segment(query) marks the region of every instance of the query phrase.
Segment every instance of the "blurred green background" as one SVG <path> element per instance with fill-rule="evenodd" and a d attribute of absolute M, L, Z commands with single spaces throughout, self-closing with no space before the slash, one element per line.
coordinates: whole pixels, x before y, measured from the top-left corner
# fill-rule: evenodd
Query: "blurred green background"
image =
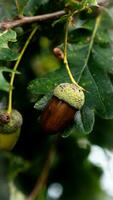
<path fill-rule="evenodd" d="M 67 129 L 59 136 L 49 136 L 42 133 L 40 126 L 40 115 L 43 108 L 50 98 L 52 94 L 52 88 L 61 81 L 68 80 L 62 60 L 57 59 L 53 53 L 53 48 L 57 46 L 63 48 L 62 45 L 64 38 L 65 17 L 55 20 L 46 21 L 38 23 L 39 29 L 27 49 L 22 59 L 18 69 L 22 73 L 16 76 L 13 94 L 13 106 L 20 111 L 23 117 L 23 123 L 20 137 L 12 152 L 0 151 L 0 200 L 32 200 L 27 198 L 36 186 L 37 181 L 41 188 L 35 200 L 112 200 L 113 198 L 113 106 L 112 104 L 113 100 L 111 92 L 113 92 L 112 86 L 113 80 L 113 33 L 113 2 L 109 0 L 110 5 L 104 10 L 102 25 L 101 25 L 95 38 L 95 42 L 93 51 L 89 60 L 89 69 L 92 73 L 92 77 L 97 81 L 100 95 L 103 95 L 102 100 L 105 104 L 105 108 L 102 107 L 95 89 L 92 87 L 88 72 L 85 71 L 86 77 L 83 73 L 83 78 L 80 83 L 90 92 L 86 94 L 86 104 L 81 114 L 81 118 L 77 118 L 77 127 L 72 126 Z M 91 12 L 85 11 L 81 13 L 74 18 L 74 22 L 70 24 L 68 41 L 69 45 L 69 62 L 76 78 L 78 78 L 82 63 L 86 54 L 86 49 L 91 37 L 93 31 L 96 18 L 101 13 L 94 5 Z M 0 39 L 4 44 L 0 43 L 0 109 L 6 107 L 9 87 L 10 73 L 5 73 L 1 67 L 6 67 L 12 69 L 20 51 L 32 29 L 33 25 L 29 24 L 24 26 L 16 27 L 9 34 L 7 39 Z M 57 1 L 53 0 L 44 0 L 40 1 L 32 0 L 27 1 L 25 0 L 10 0 L 6 1 L 0 0 L 0 21 L 16 19 L 19 16 L 25 15 L 30 16 L 52 12 L 63 9 L 68 2 L 70 7 L 72 2 L 61 0 Z M 104 74 L 106 78 L 106 87 L 104 81 Z M 78 7 L 78 3 L 74 2 L 74 5 Z M 103 74 L 103 78 L 100 82 L 100 80 Z M 8 44 L 8 51 L 6 47 Z"/>

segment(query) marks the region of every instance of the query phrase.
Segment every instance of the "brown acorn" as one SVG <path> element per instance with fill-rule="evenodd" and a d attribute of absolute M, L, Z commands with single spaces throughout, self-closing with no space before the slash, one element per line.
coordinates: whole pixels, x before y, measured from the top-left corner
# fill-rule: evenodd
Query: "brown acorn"
<path fill-rule="evenodd" d="M 74 84 L 67 83 L 63 83 L 59 85 L 54 89 L 54 90 L 52 99 L 49 102 L 45 108 L 41 116 L 41 126 L 44 133 L 51 134 L 55 134 L 62 130 L 67 126 L 74 120 L 74 116 L 77 111 L 83 106 L 84 102 L 84 93 L 82 89 L 78 87 Z"/>
<path fill-rule="evenodd" d="M 54 56 L 55 55 L 59 60 L 63 60 L 64 58 L 64 54 L 60 48 L 56 47 L 53 49 Z"/>

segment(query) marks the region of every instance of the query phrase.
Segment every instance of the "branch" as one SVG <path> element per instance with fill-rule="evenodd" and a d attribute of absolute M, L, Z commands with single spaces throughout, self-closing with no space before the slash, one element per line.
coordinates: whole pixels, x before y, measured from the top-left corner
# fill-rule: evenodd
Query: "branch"
<path fill-rule="evenodd" d="M 5 21 L 0 23 L 0 29 L 8 29 L 13 28 L 17 26 L 21 26 L 22 25 L 31 23 L 35 22 L 44 21 L 51 19 L 53 19 L 61 16 L 65 14 L 66 14 L 64 10 L 60 10 L 62 11 L 58 11 L 51 13 L 41 15 L 33 16 L 26 16 L 16 20 L 10 21 Z"/>
<path fill-rule="evenodd" d="M 34 187 L 34 188 L 31 193 L 26 200 L 34 200 L 37 196 L 38 198 L 38 195 L 46 184 L 48 177 L 49 172 L 55 156 L 55 152 L 54 147 L 53 145 L 49 152 L 47 158 L 43 169 L 42 172 L 41 176 L 39 177 Z"/>
<path fill-rule="evenodd" d="M 57 11 L 52 13 L 45 14 L 34 16 L 24 16 L 16 20 L 9 21 L 5 21 L 0 23 L 0 29 L 8 29 L 13 28 L 17 26 L 21 26 L 22 25 L 32 23 L 34 22 L 47 21 L 47 20 L 57 18 L 66 14 L 65 10 L 59 10 L 61 11 Z M 101 0 L 99 3 L 100 6 L 107 6 L 110 2 L 112 0 Z"/>

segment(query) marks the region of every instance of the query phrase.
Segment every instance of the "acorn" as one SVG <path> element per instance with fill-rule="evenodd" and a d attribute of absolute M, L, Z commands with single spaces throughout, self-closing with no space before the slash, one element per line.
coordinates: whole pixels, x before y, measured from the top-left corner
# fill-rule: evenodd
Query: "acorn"
<path fill-rule="evenodd" d="M 53 92 L 53 95 L 51 99 L 43 111 L 41 117 L 41 126 L 44 133 L 51 134 L 56 134 L 60 132 L 74 120 L 74 117 L 77 111 L 81 109 L 81 108 L 84 104 L 85 98 L 83 90 L 78 86 L 74 84 L 68 83 L 62 83 L 56 87 Z"/>
<path fill-rule="evenodd" d="M 56 47 L 53 49 L 54 56 L 55 55 L 59 60 L 63 60 L 64 58 L 64 53 L 63 52 L 60 48 Z"/>
<path fill-rule="evenodd" d="M 0 150 L 12 150 L 12 149 L 15 145 L 19 137 L 22 123 L 23 121 L 21 114 L 16 110 L 12 110 L 11 114 L 8 114 L 5 110 L 1 110 L 0 113 Z"/>

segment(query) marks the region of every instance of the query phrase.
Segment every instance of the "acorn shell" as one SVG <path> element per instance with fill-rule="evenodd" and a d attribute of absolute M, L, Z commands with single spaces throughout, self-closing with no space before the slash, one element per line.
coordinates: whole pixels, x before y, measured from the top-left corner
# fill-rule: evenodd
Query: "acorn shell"
<path fill-rule="evenodd" d="M 78 110 L 71 106 L 67 103 L 63 101 L 58 99 L 57 97 L 53 96 L 52 98 L 47 105 L 44 110 L 41 116 L 41 126 L 44 133 L 49 134 L 55 134 L 62 130 L 72 122 L 74 118 L 75 113 Z"/>
<path fill-rule="evenodd" d="M 12 150 L 18 140 L 20 134 L 20 130 L 22 129 L 18 128 L 15 132 L 8 134 L 6 134 L 0 133 L 0 150 Z"/>
<path fill-rule="evenodd" d="M 0 150 L 11 150 L 15 145 L 17 141 L 20 134 L 21 126 L 23 121 L 22 116 L 17 110 L 12 110 L 12 113 L 10 114 L 10 118 L 9 122 L 6 123 L 0 122 Z M 2 116 L 6 114 L 7 116 L 7 112 L 5 110 L 1 110 L 0 112 L 0 116 Z"/>
<path fill-rule="evenodd" d="M 81 109 L 81 108 L 84 104 L 85 98 L 83 90 L 79 87 L 78 88 L 75 84 L 71 83 L 73 84 L 69 83 L 62 83 L 60 84 L 55 88 L 53 93 L 57 98 L 66 102 L 71 106 L 75 107 L 77 109 Z"/>
<path fill-rule="evenodd" d="M 50 134 L 54 134 L 58 133 L 66 127 L 74 120 L 74 116 L 78 109 L 79 111 L 83 105 L 85 100 L 84 93 L 78 85 L 78 88 L 75 84 L 67 83 L 62 83 L 55 88 L 53 94 L 54 94 L 52 98 L 47 105 L 44 110 L 41 116 L 41 126 L 44 133 Z"/>
<path fill-rule="evenodd" d="M 16 131 L 19 127 L 20 128 L 23 122 L 22 115 L 16 110 L 12 110 L 12 113 L 10 115 L 10 119 L 8 123 L 0 123 L 0 133 L 9 134 Z M 1 110 L 0 113 L 0 115 L 6 113 L 6 111 L 5 110 Z"/>

